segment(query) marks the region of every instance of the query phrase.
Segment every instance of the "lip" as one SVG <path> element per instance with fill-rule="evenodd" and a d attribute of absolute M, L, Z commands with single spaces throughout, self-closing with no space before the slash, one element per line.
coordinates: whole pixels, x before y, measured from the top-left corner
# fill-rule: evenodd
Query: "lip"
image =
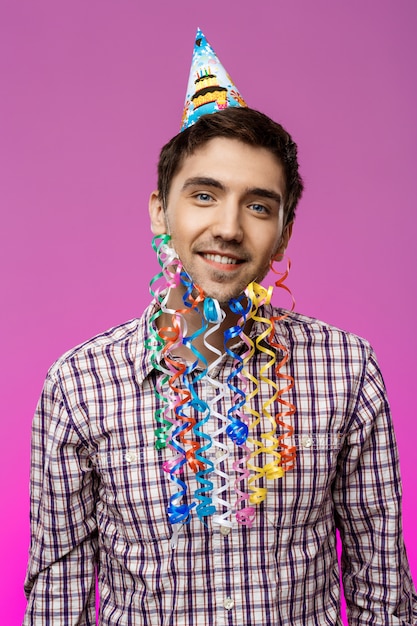
<path fill-rule="evenodd" d="M 235 271 L 241 267 L 244 262 L 244 260 L 232 254 L 218 251 L 206 251 L 198 253 L 202 260 L 213 268 L 220 271 Z M 229 259 L 231 262 L 224 262 L 219 260 L 218 257 L 222 257 L 222 259 Z"/>

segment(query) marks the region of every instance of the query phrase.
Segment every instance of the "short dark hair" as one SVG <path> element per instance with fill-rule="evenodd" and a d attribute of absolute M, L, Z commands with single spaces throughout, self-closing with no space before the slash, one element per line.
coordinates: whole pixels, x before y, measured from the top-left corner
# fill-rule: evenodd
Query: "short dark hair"
<path fill-rule="evenodd" d="M 286 186 L 286 195 L 284 205 L 284 226 L 294 219 L 296 206 L 302 194 L 303 188 L 303 182 L 298 170 L 297 151 L 297 146 L 289 134 L 283 127 L 261 112 L 245 107 L 230 107 L 217 112 L 200 117 L 197 122 L 172 138 L 161 150 L 158 166 L 158 191 L 164 208 L 166 208 L 171 183 L 174 176 L 181 166 L 184 158 L 192 154 L 197 149 L 213 138 L 222 137 L 236 139 L 252 146 L 257 146 L 265 148 L 273 153 L 281 163 L 284 169 Z"/>

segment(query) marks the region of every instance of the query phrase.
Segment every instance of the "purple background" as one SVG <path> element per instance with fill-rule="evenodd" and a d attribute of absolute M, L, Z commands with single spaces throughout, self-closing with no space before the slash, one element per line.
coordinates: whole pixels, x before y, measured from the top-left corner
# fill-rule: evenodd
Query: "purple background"
<path fill-rule="evenodd" d="M 416 379 L 416 222 L 415 211 L 417 147 L 416 134 L 417 3 L 413 0 L 286 1 L 264 0 L 260 3 L 215 0 L 210 3 L 126 0 L 1 0 L 0 13 L 0 160 L 2 307 L 2 395 L 0 449 L 2 495 L 1 526 L 1 624 L 20 624 L 25 604 L 22 588 L 29 540 L 28 505 L 30 422 L 48 366 L 65 350 L 99 332 L 140 314 L 148 300 L 148 282 L 157 269 L 151 250 L 147 210 L 148 193 L 154 188 L 158 150 L 179 128 L 196 26 L 200 26 L 248 103 L 284 123 L 298 143 L 306 187 L 288 252 L 294 264 L 289 282 L 297 301 L 297 309 L 369 338 L 376 350 L 384 373 L 394 414 L 404 482 L 404 533 L 415 578 L 417 574 L 415 471 L 417 428 L 414 420 Z"/>

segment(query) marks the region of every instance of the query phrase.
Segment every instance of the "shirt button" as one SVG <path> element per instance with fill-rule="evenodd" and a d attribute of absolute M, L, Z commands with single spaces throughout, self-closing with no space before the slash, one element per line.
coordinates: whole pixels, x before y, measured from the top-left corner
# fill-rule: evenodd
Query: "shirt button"
<path fill-rule="evenodd" d="M 136 455 L 133 453 L 128 452 L 128 453 L 125 454 L 125 459 L 127 463 L 130 463 L 135 461 L 136 459 Z"/>
<path fill-rule="evenodd" d="M 220 528 L 220 534 L 224 536 L 228 536 L 230 534 L 231 530 L 231 528 L 227 526 L 222 525 Z"/>
<path fill-rule="evenodd" d="M 304 437 L 302 441 L 302 445 L 307 448 L 311 447 L 313 443 L 313 441 L 311 437 L 307 436 L 308 437 Z"/>
<path fill-rule="evenodd" d="M 216 458 L 218 458 L 218 459 L 224 456 L 225 455 L 225 451 L 220 449 L 216 451 Z"/>
<path fill-rule="evenodd" d="M 231 610 L 234 606 L 234 601 L 231 597 L 227 597 L 224 601 L 224 608 L 227 610 Z"/>

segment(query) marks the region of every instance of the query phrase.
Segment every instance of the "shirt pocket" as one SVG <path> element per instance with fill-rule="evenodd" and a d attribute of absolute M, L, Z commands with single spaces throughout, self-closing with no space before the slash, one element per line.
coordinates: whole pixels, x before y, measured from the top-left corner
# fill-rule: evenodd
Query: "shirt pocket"
<path fill-rule="evenodd" d="M 173 535 L 167 516 L 167 509 L 170 499 L 170 488 L 168 475 L 164 472 L 162 466 L 167 456 L 167 450 L 156 450 L 153 446 L 136 448 L 122 448 L 98 455 L 98 461 L 101 484 L 100 500 L 103 507 L 103 523 L 115 524 L 117 533 L 130 542 L 152 542 L 169 539 Z"/>

